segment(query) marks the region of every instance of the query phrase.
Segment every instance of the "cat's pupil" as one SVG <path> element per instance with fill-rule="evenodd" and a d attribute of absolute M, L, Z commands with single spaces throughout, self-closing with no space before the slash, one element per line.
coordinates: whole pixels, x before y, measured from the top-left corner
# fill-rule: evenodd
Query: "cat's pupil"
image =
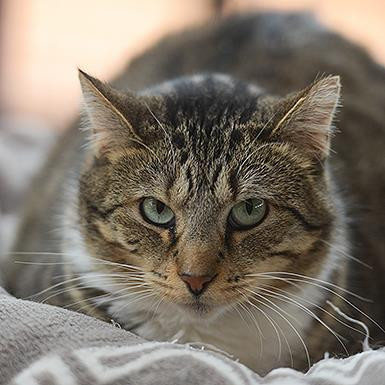
<path fill-rule="evenodd" d="M 249 199 L 245 201 L 245 206 L 247 207 L 245 207 L 248 214 L 248 215 L 252 215 L 251 214 L 253 210 L 253 204 L 251 199 Z"/>
<path fill-rule="evenodd" d="M 164 203 L 158 200 L 157 199 L 156 205 L 156 209 L 158 214 L 161 214 L 163 212 L 165 205 Z"/>

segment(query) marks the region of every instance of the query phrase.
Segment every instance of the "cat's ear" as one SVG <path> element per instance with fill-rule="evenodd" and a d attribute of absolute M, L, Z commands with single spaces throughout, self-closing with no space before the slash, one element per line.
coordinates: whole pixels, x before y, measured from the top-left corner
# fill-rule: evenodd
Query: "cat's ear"
<path fill-rule="evenodd" d="M 87 127 L 90 131 L 90 142 L 97 155 L 103 153 L 120 145 L 125 145 L 129 142 L 137 143 L 143 141 L 140 137 L 133 127 L 133 126 L 142 106 L 137 98 L 132 94 L 126 92 L 123 94 L 97 79 L 87 74 L 83 71 L 79 69 L 79 78 L 83 94 L 85 109 L 89 123 Z"/>
<path fill-rule="evenodd" d="M 339 103 L 340 95 L 340 80 L 339 76 L 330 76 L 317 81 L 298 93 L 288 95 L 287 97 L 279 102 L 279 113 L 275 122 L 271 135 L 292 143 L 313 157 L 319 160 L 323 160 L 329 155 L 330 149 L 330 140 L 333 133 L 333 119 Z"/>

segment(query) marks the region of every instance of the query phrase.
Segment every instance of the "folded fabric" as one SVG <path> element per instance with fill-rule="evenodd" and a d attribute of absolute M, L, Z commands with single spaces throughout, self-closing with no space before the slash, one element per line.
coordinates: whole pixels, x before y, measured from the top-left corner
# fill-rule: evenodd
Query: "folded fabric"
<path fill-rule="evenodd" d="M 163 385 L 220 385 L 319 385 L 323 384 L 332 385 L 379 385 L 385 383 L 385 350 L 369 350 L 346 359 L 324 359 L 312 367 L 306 374 L 287 368 L 276 369 L 263 378 L 259 376 L 240 364 L 216 353 L 194 348 L 188 345 L 145 341 L 129 332 L 121 329 L 114 323 L 109 324 L 87 316 L 60 308 L 13 298 L 0 288 L 0 385 L 100 385 L 104 384 Z"/>

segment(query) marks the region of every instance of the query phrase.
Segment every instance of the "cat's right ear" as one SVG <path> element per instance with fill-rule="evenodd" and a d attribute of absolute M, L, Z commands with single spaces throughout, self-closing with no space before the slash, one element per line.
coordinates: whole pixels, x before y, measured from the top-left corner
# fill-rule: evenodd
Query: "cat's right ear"
<path fill-rule="evenodd" d="M 333 121 L 336 110 L 339 104 L 340 94 L 340 80 L 339 76 L 328 76 L 317 81 L 298 93 L 290 94 L 279 102 L 277 109 L 278 112 L 275 117 L 274 127 L 272 131 L 271 136 L 281 140 L 289 142 L 296 146 L 299 150 L 305 152 L 313 158 L 322 161 L 330 154 L 330 139 L 334 132 Z"/>
<path fill-rule="evenodd" d="M 106 84 L 79 69 L 79 78 L 82 90 L 84 100 L 85 110 L 88 120 L 87 129 L 90 129 L 90 144 L 96 155 L 101 155 L 116 147 L 142 141 L 140 137 L 135 131 L 133 124 L 141 108 L 140 103 L 133 94 L 119 92 Z"/>

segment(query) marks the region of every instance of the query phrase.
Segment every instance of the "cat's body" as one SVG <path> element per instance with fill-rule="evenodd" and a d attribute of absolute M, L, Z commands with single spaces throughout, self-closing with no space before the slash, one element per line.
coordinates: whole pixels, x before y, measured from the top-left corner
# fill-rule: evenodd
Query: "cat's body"
<path fill-rule="evenodd" d="M 281 365 L 291 366 L 291 353 L 296 367 L 306 368 L 307 360 L 300 334 L 309 349 L 312 361 L 321 358 L 325 352 L 344 354 L 341 342 L 322 323 L 341 334 L 350 354 L 359 350 L 363 336 L 334 320 L 338 313 L 324 302 L 329 299 L 347 314 L 368 324 L 375 344 L 385 339 L 382 331 L 359 311 L 342 300 L 341 295 L 384 327 L 385 314 L 383 274 L 385 270 L 385 158 L 385 72 L 358 48 L 318 26 L 306 16 L 269 14 L 232 18 L 212 26 L 167 39 L 132 63 L 116 82 L 116 88 L 140 90 L 180 76 L 199 74 L 184 80 L 166 83 L 144 92 L 142 96 L 157 95 L 145 118 L 162 132 L 181 126 L 169 139 L 175 148 L 173 158 L 160 150 L 154 156 L 178 161 L 174 169 L 186 170 L 186 183 L 169 181 L 166 190 L 178 197 L 188 193 L 191 199 L 185 203 L 192 221 L 183 223 L 186 234 L 179 229 L 159 234 L 166 246 L 156 244 L 150 232 L 144 232 L 142 239 L 126 239 L 116 235 L 126 223 L 122 213 L 117 213 L 113 228 L 106 225 L 114 211 L 93 203 L 112 186 L 123 196 L 126 190 L 119 191 L 119 179 L 110 171 L 103 184 L 97 170 L 108 170 L 102 155 L 97 162 L 90 160 L 84 145 L 86 135 L 74 127 L 61 140 L 35 185 L 14 250 L 18 252 L 41 252 L 36 255 L 16 255 L 14 260 L 60 262 L 54 265 L 11 265 L 7 274 L 9 289 L 18 296 L 26 297 L 57 284 L 53 289 L 42 294 L 40 298 L 50 297 L 48 302 L 72 307 L 107 320 L 112 319 L 146 338 L 208 344 L 229 353 L 260 373 Z M 260 174 L 258 193 L 274 202 L 274 177 L 287 189 L 293 181 L 293 190 L 283 193 L 302 202 L 299 210 L 285 207 L 290 213 L 281 210 L 281 202 L 271 204 L 264 229 L 259 232 L 260 242 L 241 247 L 247 240 L 241 231 L 228 240 L 227 236 L 211 230 L 214 222 L 221 223 L 221 212 L 210 207 L 210 194 L 225 203 L 238 187 L 235 159 L 241 158 L 232 147 L 247 139 L 250 121 L 257 121 L 266 127 L 275 120 L 276 111 L 270 111 L 272 103 L 264 94 L 284 95 L 308 86 L 320 74 L 341 75 L 343 87 L 342 109 L 337 116 L 337 126 L 340 131 L 332 140 L 332 153 L 326 165 L 321 161 L 327 146 L 319 153 L 319 141 L 311 151 L 317 152 L 314 164 L 298 159 L 282 146 L 267 155 L 269 167 Z M 155 300 L 144 290 L 137 300 L 127 304 L 127 297 L 109 304 L 103 295 L 115 288 L 101 275 L 82 279 L 83 289 L 56 292 L 79 283 L 77 277 L 99 268 L 102 257 L 116 263 L 138 264 L 137 256 L 125 258 L 119 251 L 123 244 L 129 253 L 152 254 L 148 250 L 157 249 L 160 256 L 172 252 L 181 270 L 203 269 L 201 274 L 206 274 L 211 263 L 220 269 L 211 276 L 215 288 L 223 271 L 230 271 L 227 282 L 239 283 L 249 271 L 237 274 L 237 270 L 251 265 L 249 252 L 261 259 L 261 267 L 251 272 L 277 272 L 273 287 L 265 286 L 265 298 L 254 297 L 254 305 L 244 303 L 236 310 L 223 305 L 219 313 L 212 315 L 207 304 L 195 304 L 194 313 L 170 302 Z M 82 74 L 83 90 L 90 106 L 99 90 L 119 109 L 119 95 L 110 94 L 94 79 Z M 281 169 L 292 162 L 310 174 L 303 179 L 314 180 L 315 190 L 295 185 L 299 172 L 280 182 Z M 301 103 L 311 92 L 320 94 L 327 88 L 322 100 L 338 92 L 336 79 L 329 78 L 295 96 Z M 194 266 L 189 259 L 181 261 L 173 247 L 184 248 L 184 255 L 194 255 L 209 247 L 206 260 L 211 258 L 213 247 L 223 242 L 217 258 Z M 267 140 L 279 128 L 292 125 L 290 113 L 301 104 L 289 103 L 266 137 L 256 139 Z M 86 171 L 95 170 L 81 182 L 80 214 L 92 219 L 80 220 L 77 205 L 79 172 L 85 167 Z M 116 151 L 108 162 L 119 162 L 122 156 L 134 156 L 144 150 L 139 144 L 123 154 Z M 166 283 L 173 266 L 161 271 L 151 264 L 151 272 Z M 140 131 L 138 135 L 152 150 L 157 131 L 144 134 Z M 362 301 L 332 285 L 337 285 L 373 301 Z M 269 243 L 276 246 L 271 259 L 263 254 Z M 111 242 L 102 255 L 101 234 Z M 288 298 L 270 296 L 286 294 L 288 289 L 295 304 L 287 304 Z M 227 74 L 257 86 L 252 86 L 212 72 Z M 83 299 L 97 296 L 100 307 Z M 222 134 L 218 127 L 234 127 L 232 132 Z M 303 274 L 317 279 L 305 285 Z M 201 126 L 203 136 L 195 136 L 194 128 Z M 145 159 L 142 172 L 149 181 L 153 174 L 146 174 Z M 224 123 L 216 117 L 237 117 Z M 64 255 L 41 255 L 42 252 L 58 252 Z M 288 278 L 292 279 L 290 285 L 279 284 Z M 209 140 L 219 143 L 217 147 L 206 144 Z M 267 190 L 263 188 L 263 179 L 269 180 Z M 318 180 L 320 174 L 327 179 L 325 183 Z M 103 118 L 102 124 L 117 118 Z M 218 303 L 222 294 L 213 295 Z M 200 171 L 206 180 L 199 181 Z M 292 275 L 279 275 L 286 270 Z M 174 294 L 175 302 L 182 295 Z M 187 128 L 189 118 L 193 129 Z M 89 260 L 90 254 L 99 260 Z M 230 256 L 238 251 L 238 258 Z"/>

